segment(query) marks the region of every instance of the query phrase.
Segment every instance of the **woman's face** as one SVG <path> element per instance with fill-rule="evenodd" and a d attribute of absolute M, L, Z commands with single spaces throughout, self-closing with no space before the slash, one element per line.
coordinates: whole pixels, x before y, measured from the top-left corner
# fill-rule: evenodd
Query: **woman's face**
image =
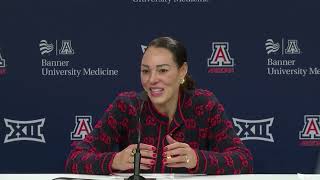
<path fill-rule="evenodd" d="M 142 59 L 141 66 L 141 82 L 143 87 L 148 94 L 149 97 L 153 104 L 161 106 L 165 105 L 171 101 L 178 96 L 181 79 L 183 79 L 187 72 L 187 65 L 185 64 L 180 68 L 178 68 L 176 63 L 174 62 L 174 58 L 172 53 L 168 50 L 164 48 L 149 47 L 144 54 Z"/>

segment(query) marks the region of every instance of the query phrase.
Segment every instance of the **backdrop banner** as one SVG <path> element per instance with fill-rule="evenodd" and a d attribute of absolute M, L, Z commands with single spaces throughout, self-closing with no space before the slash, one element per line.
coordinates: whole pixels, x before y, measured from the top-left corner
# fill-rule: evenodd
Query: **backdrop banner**
<path fill-rule="evenodd" d="M 78 0 L 34 1 L 13 0 L 0 2 L 0 150 L 1 154 L 0 173 L 63 173 L 65 161 L 70 151 L 72 143 L 82 140 L 92 129 L 103 113 L 119 92 L 126 91 L 141 91 L 140 74 L 140 64 L 144 49 L 151 40 L 160 36 L 170 36 L 182 42 L 187 47 L 189 71 L 198 88 L 207 89 L 215 93 L 224 106 L 239 136 L 252 152 L 254 157 L 254 173 L 312 173 L 316 171 L 320 146 L 320 59 L 318 55 L 320 48 L 319 1 L 285 0 L 281 1 L 231 0 L 104 0 L 90 1 Z"/>

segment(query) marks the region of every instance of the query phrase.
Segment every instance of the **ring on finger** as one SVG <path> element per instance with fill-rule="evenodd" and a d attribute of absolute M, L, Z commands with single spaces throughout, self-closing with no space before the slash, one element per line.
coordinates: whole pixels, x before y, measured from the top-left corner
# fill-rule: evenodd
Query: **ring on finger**
<path fill-rule="evenodd" d="M 190 160 L 187 155 L 185 155 L 185 160 L 187 164 L 188 162 L 189 164 Z"/>
<path fill-rule="evenodd" d="M 132 155 L 133 157 L 136 152 L 136 149 L 132 149 L 131 154 L 130 152 L 131 157 Z"/>

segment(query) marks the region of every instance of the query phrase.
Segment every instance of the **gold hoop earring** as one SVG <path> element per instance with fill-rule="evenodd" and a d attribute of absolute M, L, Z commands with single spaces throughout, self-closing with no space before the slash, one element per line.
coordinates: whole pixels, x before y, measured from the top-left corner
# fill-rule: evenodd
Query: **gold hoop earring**
<path fill-rule="evenodd" d="M 180 84 L 184 84 L 185 80 L 185 78 L 184 78 L 180 80 Z"/>

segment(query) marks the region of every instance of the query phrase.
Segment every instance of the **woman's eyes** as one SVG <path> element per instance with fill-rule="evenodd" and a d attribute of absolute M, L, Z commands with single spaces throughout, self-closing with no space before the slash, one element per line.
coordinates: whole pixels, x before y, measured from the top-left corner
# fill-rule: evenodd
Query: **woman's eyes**
<path fill-rule="evenodd" d="M 140 71 L 144 74 L 150 73 L 149 72 L 149 70 L 145 69 L 144 69 Z"/>
<path fill-rule="evenodd" d="M 158 69 L 158 71 L 157 69 L 158 73 L 164 73 L 168 72 L 168 69 Z M 151 70 L 143 69 L 141 70 L 142 74 L 148 74 L 150 71 Z"/>
<path fill-rule="evenodd" d="M 167 69 L 160 69 L 158 70 L 160 73 L 164 73 L 168 71 Z"/>

